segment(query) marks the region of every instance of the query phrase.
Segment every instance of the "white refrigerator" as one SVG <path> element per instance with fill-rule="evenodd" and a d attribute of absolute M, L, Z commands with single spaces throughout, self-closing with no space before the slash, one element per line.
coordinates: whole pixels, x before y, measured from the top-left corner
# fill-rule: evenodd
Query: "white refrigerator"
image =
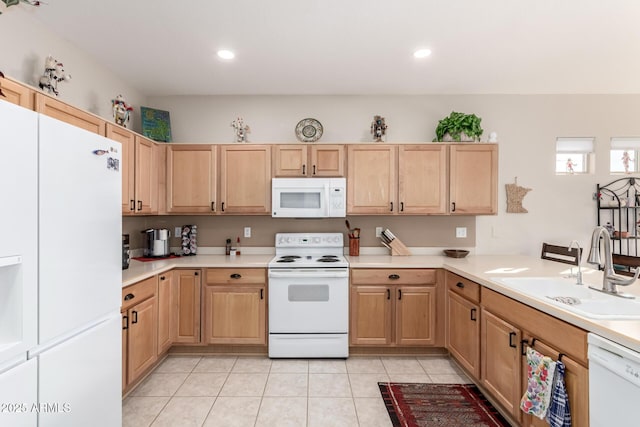
<path fill-rule="evenodd" d="M 119 143 L 43 115 L 37 114 L 37 155 L 31 159 L 37 164 L 37 299 L 23 302 L 37 306 L 37 343 L 28 349 L 25 363 L 37 363 L 37 403 L 29 408 L 28 415 L 37 414 L 37 426 L 121 426 L 121 319 L 119 310 L 121 293 L 121 214 L 120 210 L 121 174 L 120 169 L 121 147 Z M 14 210 L 15 218 L 5 217 L 7 209 L 0 210 L 1 223 L 8 229 L 14 221 L 21 226 L 22 208 Z M 0 128 L 16 126 L 14 122 L 5 119 L 5 112 L 19 108 L 3 102 L 0 118 Z M 10 182 L 20 188 L 21 182 L 12 177 Z M 3 185 L 0 191 L 0 200 L 6 200 Z M 12 176 L 17 166 L 13 166 L 7 173 Z"/>

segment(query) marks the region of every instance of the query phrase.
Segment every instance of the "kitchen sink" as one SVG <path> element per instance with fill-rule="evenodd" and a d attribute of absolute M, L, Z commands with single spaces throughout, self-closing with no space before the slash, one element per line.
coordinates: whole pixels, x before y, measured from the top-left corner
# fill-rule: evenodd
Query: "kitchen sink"
<path fill-rule="evenodd" d="M 519 277 L 517 278 L 491 278 L 490 280 L 544 302 L 549 303 L 582 316 L 596 319 L 621 320 L 640 319 L 640 299 L 629 300 L 599 292 L 589 288 L 585 285 L 575 285 L 575 279 L 568 279 L 549 277 Z"/>

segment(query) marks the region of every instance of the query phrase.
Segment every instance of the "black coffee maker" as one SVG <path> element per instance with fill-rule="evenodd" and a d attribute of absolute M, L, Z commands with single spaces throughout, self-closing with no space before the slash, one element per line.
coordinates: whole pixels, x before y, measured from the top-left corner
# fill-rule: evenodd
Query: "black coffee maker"
<path fill-rule="evenodd" d="M 128 268 L 129 267 L 130 259 L 130 253 L 129 234 L 123 234 L 122 237 L 122 269 L 124 270 Z"/>

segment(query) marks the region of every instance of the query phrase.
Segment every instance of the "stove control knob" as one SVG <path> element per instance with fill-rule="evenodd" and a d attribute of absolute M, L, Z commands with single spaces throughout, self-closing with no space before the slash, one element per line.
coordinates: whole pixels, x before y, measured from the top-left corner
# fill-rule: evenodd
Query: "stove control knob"
<path fill-rule="evenodd" d="M 321 238 L 319 237 L 314 237 L 313 240 L 314 243 L 319 243 L 321 242 Z"/>

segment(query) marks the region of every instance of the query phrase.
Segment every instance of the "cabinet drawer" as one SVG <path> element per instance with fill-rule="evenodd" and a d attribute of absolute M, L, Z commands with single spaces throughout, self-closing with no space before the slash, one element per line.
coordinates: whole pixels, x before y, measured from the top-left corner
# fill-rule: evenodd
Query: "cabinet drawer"
<path fill-rule="evenodd" d="M 206 281 L 208 285 L 225 284 L 223 285 L 234 284 L 262 284 L 266 283 L 266 270 L 261 268 L 255 268 L 251 269 L 243 268 L 239 268 L 235 269 L 231 268 L 221 268 L 217 269 L 207 269 L 206 276 Z"/>
<path fill-rule="evenodd" d="M 402 284 L 400 285 L 423 284 L 436 284 L 436 269 L 353 269 L 351 272 L 351 282 L 354 284 L 373 285 L 377 284 L 386 285 Z"/>
<path fill-rule="evenodd" d="M 447 287 L 454 292 L 474 302 L 479 302 L 480 298 L 480 285 L 472 281 L 450 272 L 446 272 L 446 279 Z"/>
<path fill-rule="evenodd" d="M 129 308 L 155 295 L 157 286 L 157 275 L 122 289 L 121 311 L 125 311 Z"/>

